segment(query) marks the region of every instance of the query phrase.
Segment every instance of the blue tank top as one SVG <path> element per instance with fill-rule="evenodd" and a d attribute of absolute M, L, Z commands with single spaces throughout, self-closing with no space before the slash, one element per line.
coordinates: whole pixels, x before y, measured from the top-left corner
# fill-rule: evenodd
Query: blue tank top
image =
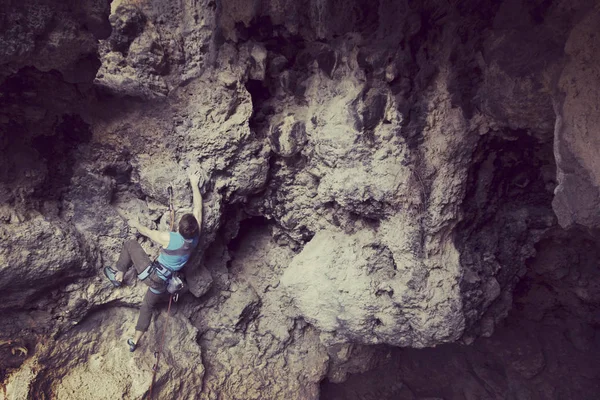
<path fill-rule="evenodd" d="M 158 258 L 158 262 L 173 272 L 180 270 L 188 260 L 192 252 L 199 242 L 199 237 L 197 236 L 192 239 L 185 239 L 179 232 L 170 232 L 170 236 L 169 243 L 167 248 L 162 248 Z"/>

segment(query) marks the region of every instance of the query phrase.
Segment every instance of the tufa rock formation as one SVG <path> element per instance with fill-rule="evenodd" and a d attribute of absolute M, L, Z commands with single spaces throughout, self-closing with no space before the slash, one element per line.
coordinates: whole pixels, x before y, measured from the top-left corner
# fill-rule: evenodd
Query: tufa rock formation
<path fill-rule="evenodd" d="M 600 294 L 596 258 L 600 172 L 595 155 L 598 109 L 600 7 L 593 1 L 368 1 L 362 0 L 246 1 L 15 1 L 3 0 L 0 18 L 0 291 L 0 389 L 7 399 L 140 399 L 149 396 L 155 352 L 167 335 L 152 396 L 163 399 L 428 399 L 574 399 L 595 398 L 600 392 L 597 367 Z M 193 208 L 186 170 L 199 167 L 204 171 L 204 220 L 199 248 L 186 267 L 189 290 L 167 315 L 165 306 L 156 311 L 149 331 L 134 354 L 126 348 L 145 289 L 130 270 L 122 288 L 114 289 L 102 275 L 102 267 L 115 264 L 122 241 L 134 237 L 118 211 L 137 215 L 145 226 L 166 231 L 169 223 L 167 187 L 172 186 L 177 217 Z M 137 237 L 150 255 L 159 251 L 150 240 Z"/>

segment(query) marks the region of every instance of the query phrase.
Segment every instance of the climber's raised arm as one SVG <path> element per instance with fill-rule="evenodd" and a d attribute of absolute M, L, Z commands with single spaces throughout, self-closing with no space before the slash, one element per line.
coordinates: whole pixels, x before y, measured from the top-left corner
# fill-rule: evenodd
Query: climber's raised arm
<path fill-rule="evenodd" d="M 189 177 L 193 195 L 193 210 L 192 212 L 196 219 L 198 223 L 199 230 L 201 231 L 202 227 L 202 215 L 203 201 L 202 196 L 199 189 L 200 178 L 201 172 L 189 172 Z"/>
<path fill-rule="evenodd" d="M 200 181 L 205 182 L 205 175 L 201 170 L 189 175 L 193 193 L 193 214 L 187 213 L 181 216 L 177 231 L 166 232 L 150 229 L 141 225 L 136 215 L 129 214 L 122 210 L 116 209 L 119 214 L 128 221 L 129 226 L 161 246 L 160 253 L 156 261 L 152 261 L 140 244 L 135 240 L 127 240 L 124 244 L 116 264 L 116 269 L 109 266 L 104 267 L 104 274 L 114 287 L 122 287 L 124 280 L 124 276 L 133 264 L 137 273 L 137 277 L 148 286 L 140 311 L 134 337 L 127 340 L 130 352 L 137 348 L 142 337 L 149 327 L 152 316 L 152 310 L 165 292 L 173 293 L 171 283 L 175 281 L 176 274 L 184 268 L 192 253 L 199 243 L 200 226 L 202 222 L 202 198 L 199 188 Z"/>

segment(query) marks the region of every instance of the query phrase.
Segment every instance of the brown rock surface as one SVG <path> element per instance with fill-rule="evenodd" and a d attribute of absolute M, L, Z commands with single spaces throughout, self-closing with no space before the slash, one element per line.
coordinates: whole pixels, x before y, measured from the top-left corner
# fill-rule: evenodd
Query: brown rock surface
<path fill-rule="evenodd" d="M 407 398 L 507 398 L 583 398 L 597 389 L 591 356 L 597 349 L 597 286 L 592 264 L 594 233 L 565 232 L 555 224 L 597 226 L 596 140 L 598 9 L 592 1 L 490 1 L 480 2 L 328 0 L 284 1 L 114 1 L 109 19 L 108 1 L 7 3 L 0 30 L 0 233 L 0 288 L 3 292 L 0 320 L 0 377 L 9 398 L 142 398 L 148 389 L 152 355 L 167 315 L 162 307 L 140 349 L 130 355 L 126 346 L 145 287 L 129 273 L 126 287 L 115 290 L 102 278 L 102 266 L 114 264 L 122 241 L 132 236 L 117 210 L 137 215 L 147 227 L 168 229 L 168 186 L 172 186 L 178 217 L 192 208 L 186 170 L 200 166 L 205 172 L 203 234 L 199 249 L 186 267 L 191 292 L 182 297 L 171 320 L 156 389 L 161 398 L 241 399 L 318 399 L 322 379 L 337 383 L 381 365 L 393 366 L 400 374 L 365 375 L 379 386 L 371 395 Z M 582 375 L 563 389 L 552 384 L 563 371 L 562 362 Z M 556 252 L 551 246 L 567 242 L 577 251 Z M 558 328 L 540 336 L 535 332 L 540 323 Z M 143 247 L 155 255 L 157 246 L 140 237 Z M 464 380 L 449 378 L 469 368 Z M 392 349 L 388 345 L 432 349 Z M 451 365 L 434 365 L 440 357 Z"/>
<path fill-rule="evenodd" d="M 71 0 L 58 2 L 50 0 L 29 0 L 21 1 L 1 0 L 0 5 L 3 10 L 0 20 L 0 81 L 24 66 L 32 66 L 42 71 L 59 70 L 67 82 L 89 82 L 94 76 L 100 65 L 97 54 L 98 39 L 105 39 L 110 35 L 111 27 L 107 20 L 110 9 L 110 2 L 106 0 L 87 0 L 83 1 Z"/>
<path fill-rule="evenodd" d="M 600 84 L 600 39 L 596 28 L 600 22 L 600 10 L 596 8 L 579 23 L 571 33 L 564 49 L 569 58 L 558 83 L 562 95 L 556 103 L 557 120 L 556 125 L 555 147 L 558 170 L 558 184 L 553 205 L 561 226 L 567 227 L 577 224 L 597 228 L 600 223 L 599 206 L 600 169 L 597 153 L 600 146 L 599 132 L 600 118 L 597 111 L 599 106 L 598 94 L 595 88 Z"/>

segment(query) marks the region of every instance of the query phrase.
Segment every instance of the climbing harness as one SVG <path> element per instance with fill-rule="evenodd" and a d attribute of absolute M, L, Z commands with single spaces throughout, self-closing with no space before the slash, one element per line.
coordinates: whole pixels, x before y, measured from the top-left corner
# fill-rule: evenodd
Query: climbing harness
<path fill-rule="evenodd" d="M 141 272 L 137 275 L 138 279 L 142 281 L 149 277 L 154 271 L 155 269 L 155 263 L 157 262 L 153 262 Z"/>
<path fill-rule="evenodd" d="M 166 290 L 171 294 L 174 295 L 178 293 L 184 286 L 183 280 L 181 278 L 178 274 L 173 274 L 173 276 L 169 279 Z"/>
<path fill-rule="evenodd" d="M 178 294 L 175 295 L 170 292 L 169 302 L 166 319 L 163 328 L 163 330 L 159 344 L 159 349 L 154 354 L 156 361 L 152 368 L 153 372 L 152 380 L 149 391 L 149 399 L 152 400 L 153 387 L 156 381 L 156 373 L 157 375 L 160 360 L 160 356 L 162 352 L 163 348 L 166 331 L 168 324 L 170 315 L 170 311 L 173 300 L 177 302 L 178 298 Z M 170 185 L 167 190 L 169 197 L 170 226 L 170 230 L 173 231 L 175 223 L 175 211 L 173 203 L 173 191 Z"/>
<path fill-rule="evenodd" d="M 143 271 L 138 274 L 138 279 L 143 281 L 155 272 L 156 272 L 163 281 L 167 281 L 171 279 L 173 273 L 172 271 L 155 260 L 147 267 Z M 171 291 L 168 292 L 172 293 Z"/>

